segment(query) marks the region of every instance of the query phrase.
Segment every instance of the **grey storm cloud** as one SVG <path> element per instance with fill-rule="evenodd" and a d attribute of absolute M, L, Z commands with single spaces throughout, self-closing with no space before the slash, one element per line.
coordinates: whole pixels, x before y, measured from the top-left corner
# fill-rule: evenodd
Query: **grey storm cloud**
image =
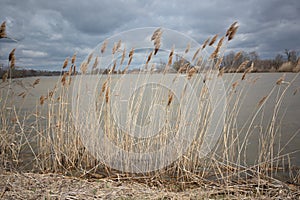
<path fill-rule="evenodd" d="M 206 38 L 215 34 L 223 34 L 231 23 L 238 21 L 240 26 L 235 39 L 227 46 L 227 51 L 255 51 L 263 58 L 273 58 L 279 53 L 283 53 L 284 49 L 290 49 L 300 52 L 300 0 L 283 1 L 279 0 L 250 0 L 246 1 L 234 0 L 221 1 L 213 0 L 206 1 L 180 0 L 168 1 L 154 0 L 150 1 L 126 0 L 104 0 L 76 1 L 66 0 L 62 1 L 56 0 L 48 1 L 30 0 L 26 1 L 20 0 L 0 0 L 0 22 L 7 21 L 7 33 L 17 40 L 17 43 L 4 39 L 0 39 L 0 63 L 6 63 L 7 55 L 12 48 L 16 48 L 17 65 L 24 67 L 40 69 L 60 69 L 65 57 L 70 56 L 77 52 L 79 62 L 83 60 L 95 46 L 106 38 L 123 31 L 135 28 L 146 27 L 163 27 L 179 31 L 193 38 L 201 44 Z"/>

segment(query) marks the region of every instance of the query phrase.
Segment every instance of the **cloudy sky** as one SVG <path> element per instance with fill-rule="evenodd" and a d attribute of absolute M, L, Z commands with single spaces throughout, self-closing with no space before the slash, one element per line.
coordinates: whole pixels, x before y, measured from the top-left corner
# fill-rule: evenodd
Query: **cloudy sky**
<path fill-rule="evenodd" d="M 6 21 L 8 35 L 18 41 L 17 43 L 6 39 L 0 39 L 0 63 L 7 65 L 5 60 L 12 48 L 17 48 L 16 53 L 17 58 L 16 65 L 24 67 L 38 69 L 60 69 L 65 58 L 77 52 L 78 62 L 82 61 L 97 44 L 101 43 L 104 39 L 120 32 L 135 28 L 148 27 L 163 27 L 176 30 L 194 38 L 197 42 L 202 43 L 208 37 L 217 33 L 223 34 L 234 21 L 239 21 L 239 27 L 237 35 L 227 48 L 227 52 L 232 51 L 257 51 L 261 58 L 273 58 L 279 53 L 283 54 L 284 49 L 296 50 L 300 55 L 300 0 L 249 0 L 245 1 L 237 0 L 228 0 L 224 1 L 218 0 L 153 0 L 149 1 L 143 0 L 89 0 L 85 1 L 57 0 L 46 1 L 36 0 L 0 0 L 0 22 Z"/>

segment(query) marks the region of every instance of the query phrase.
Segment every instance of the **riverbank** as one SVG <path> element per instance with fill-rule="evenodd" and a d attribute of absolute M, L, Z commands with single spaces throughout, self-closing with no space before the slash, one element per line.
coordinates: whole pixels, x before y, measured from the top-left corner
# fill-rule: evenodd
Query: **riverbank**
<path fill-rule="evenodd" d="M 180 185 L 166 185 L 154 181 L 147 184 L 140 181 L 119 178 L 97 178 L 93 177 L 85 178 L 72 177 L 59 174 L 14 173 L 8 172 L 0 172 L 1 181 L 0 186 L 0 199 L 268 199 L 272 198 L 287 199 L 296 199 L 300 198 L 300 187 L 295 185 L 276 181 L 267 181 L 262 179 L 260 185 L 255 184 L 255 179 L 252 184 L 242 185 L 244 184 L 229 185 L 225 188 L 224 185 L 214 185 L 204 184 L 202 185 L 190 184 L 190 187 L 180 192 Z"/>

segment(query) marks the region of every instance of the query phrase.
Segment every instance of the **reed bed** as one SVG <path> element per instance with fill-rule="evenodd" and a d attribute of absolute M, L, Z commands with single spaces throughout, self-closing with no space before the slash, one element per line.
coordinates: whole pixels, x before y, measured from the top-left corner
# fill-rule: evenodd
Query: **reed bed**
<path fill-rule="evenodd" d="M 16 60 L 14 48 L 9 55 L 7 72 L 0 83 L 0 126 L 0 165 L 2 180 L 0 198 L 13 197 L 17 199 L 33 197 L 32 189 L 40 192 L 40 196 L 34 197 L 65 198 L 152 198 L 156 199 L 169 198 L 202 198 L 228 198 L 233 199 L 274 198 L 300 198 L 300 169 L 291 166 L 289 154 L 283 154 L 284 143 L 280 149 L 274 149 L 274 145 L 281 136 L 280 129 L 280 109 L 287 91 L 299 74 L 287 82 L 283 75 L 275 82 L 273 88 L 258 101 L 256 109 L 249 116 L 242 127 L 238 127 L 237 120 L 247 90 L 257 81 L 250 76 L 254 63 L 243 62 L 235 72 L 243 70 L 243 74 L 233 73 L 230 85 L 225 87 L 227 97 L 225 115 L 224 129 L 214 148 L 205 156 L 199 155 L 199 150 L 203 147 L 209 121 L 212 112 L 208 89 L 205 85 L 211 80 L 210 74 L 215 73 L 220 80 L 224 75 L 224 70 L 220 65 L 226 47 L 238 30 L 237 23 L 233 23 L 224 35 L 219 38 L 220 33 L 206 40 L 192 53 L 191 44 L 187 44 L 181 59 L 179 69 L 172 75 L 176 78 L 183 76 L 193 86 L 202 85 L 202 89 L 196 92 L 200 102 L 194 126 L 197 130 L 196 136 L 186 152 L 173 162 L 162 168 L 150 172 L 134 173 L 119 171 L 102 162 L 86 147 L 79 129 L 74 124 L 83 108 L 76 106 L 72 108 L 74 80 L 84 83 L 84 75 L 100 75 L 101 55 L 108 51 L 113 55 L 112 64 L 106 71 L 103 81 L 98 82 L 96 95 L 96 116 L 103 129 L 106 136 L 115 144 L 126 151 L 141 152 L 166 145 L 175 134 L 173 130 L 180 130 L 184 132 L 189 130 L 181 121 L 178 113 L 174 113 L 174 120 L 156 123 L 165 125 L 160 135 L 148 139 L 134 138 L 116 128 L 111 108 L 116 88 L 112 88 L 115 77 L 130 73 L 130 67 L 135 57 L 135 49 L 126 49 L 120 40 L 114 44 L 112 49 L 108 49 L 108 41 L 104 41 L 98 55 L 91 53 L 79 67 L 80 71 L 76 71 L 76 54 L 65 59 L 62 66 L 63 72 L 54 85 L 34 101 L 34 110 L 24 110 L 22 105 L 32 98 L 32 94 L 38 89 L 43 79 L 11 79 Z M 143 70 L 134 76 L 144 84 L 150 79 L 143 79 L 156 73 L 151 61 L 161 50 L 161 38 L 164 33 L 162 29 L 158 29 L 152 34 L 153 50 L 148 52 Z M 131 118 L 134 124 L 140 123 L 141 113 L 146 113 L 147 109 L 144 104 L 148 88 L 141 88 L 132 99 L 129 108 L 132 114 Z M 256 164 L 248 165 L 246 155 L 249 141 L 255 127 L 260 127 Z M 165 111 L 176 110 L 176 105 L 182 102 L 171 91 L 167 91 L 163 97 L 161 93 L 154 93 L 151 98 L 153 104 L 162 98 L 165 98 Z M 163 77 L 169 76 L 175 57 L 175 52 L 173 48 L 168 53 L 167 63 L 162 71 Z M 273 111 L 269 124 L 263 124 L 265 105 L 270 102 L 273 97 Z M 290 176 L 288 181 L 279 180 L 275 174 L 285 170 Z M 191 52 L 195 65 L 185 62 L 184 57 Z M 1 37 L 5 37 L 5 22 L 1 27 Z M 211 54 L 207 55 L 205 49 L 211 47 Z M 23 194 L 19 193 L 30 183 Z M 75 187 L 70 190 L 69 184 Z M 235 61 L 240 56 L 238 52 Z M 92 141 L 97 138 L 87 138 Z M 89 123 L 88 120 L 81 123 Z"/>

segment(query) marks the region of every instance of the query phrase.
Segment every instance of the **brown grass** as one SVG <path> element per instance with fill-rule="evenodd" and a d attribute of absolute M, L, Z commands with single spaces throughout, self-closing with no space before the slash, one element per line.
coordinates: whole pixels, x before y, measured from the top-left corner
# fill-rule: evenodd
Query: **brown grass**
<path fill-rule="evenodd" d="M 292 182 L 287 183 L 277 179 L 272 175 L 281 169 L 281 162 L 289 163 L 289 155 L 275 154 L 273 147 L 281 125 L 276 123 L 278 119 L 278 111 L 283 101 L 287 89 L 293 82 L 284 82 L 284 77 L 279 78 L 270 92 L 258 101 L 256 110 L 249 117 L 248 123 L 240 129 L 237 128 L 237 119 L 247 87 L 255 83 L 250 76 L 254 63 L 246 69 L 248 61 L 239 66 L 237 71 L 244 70 L 242 77 L 238 74 L 232 74 L 239 79 L 230 81 L 226 92 L 228 96 L 225 127 L 215 149 L 204 158 L 198 156 L 197 152 L 201 149 L 211 114 L 210 102 L 207 100 L 209 93 L 205 85 L 199 93 L 200 105 L 197 111 L 198 124 L 191 124 L 199 127 L 197 136 L 186 153 L 168 166 L 153 172 L 139 173 L 126 173 L 115 170 L 98 160 L 86 149 L 76 128 L 72 122 L 74 116 L 69 105 L 72 100 L 70 93 L 76 62 L 76 53 L 71 60 L 71 65 L 68 72 L 63 73 L 51 90 L 45 92 L 38 98 L 35 110 L 24 117 L 11 100 L 25 101 L 42 83 L 43 79 L 36 79 L 27 87 L 23 87 L 20 83 L 11 81 L 8 73 L 3 78 L 1 85 L 0 118 L 1 127 L 0 132 L 0 174 L 2 181 L 0 185 L 0 196 L 4 198 L 59 198 L 63 196 L 67 198 L 149 198 L 153 199 L 172 198 L 229 198 L 233 199 L 274 198 L 299 198 L 299 188 L 300 172 L 295 173 L 289 168 Z M 155 145 L 161 145 L 165 144 L 171 131 L 171 123 L 166 120 L 166 128 L 161 136 L 153 137 L 152 141 L 135 140 L 124 134 L 119 134 L 113 126 L 112 114 L 106 105 L 112 104 L 113 90 L 111 83 L 118 61 L 117 56 L 113 57 L 111 71 L 103 82 L 99 83 L 97 104 L 99 113 L 104 113 L 105 134 L 114 142 L 122 140 L 119 145 L 126 150 L 144 150 L 151 142 Z M 182 72 L 189 83 L 199 85 L 210 81 L 210 72 L 219 69 L 219 78 L 222 78 L 225 68 L 218 69 L 222 60 L 223 48 L 227 43 L 222 36 L 214 51 L 214 56 L 207 58 L 203 56 L 201 51 L 208 45 L 213 45 L 219 35 L 215 35 L 212 40 L 208 39 L 194 54 L 193 60 L 197 60 L 198 68 L 194 67 L 187 63 L 182 64 L 174 77 L 178 77 Z M 242 157 L 252 133 L 251 130 L 257 126 L 266 131 L 260 133 L 259 153 L 256 164 L 250 166 L 242 164 Z M 80 67 L 82 74 L 87 74 L 98 66 L 101 60 L 101 55 L 106 51 L 108 41 L 104 41 L 99 49 L 100 55 L 91 53 Z M 261 111 L 268 102 L 267 98 L 276 93 L 274 108 L 273 120 L 267 125 L 253 123 L 259 116 L 264 117 Z M 154 49 L 144 59 L 147 66 L 160 47 L 162 29 L 157 29 L 153 34 L 151 39 L 154 43 Z M 165 96 L 164 103 L 167 114 L 174 105 L 177 97 L 170 91 Z M 134 96 L 136 103 L 132 111 L 135 118 L 137 113 L 143 111 L 141 106 L 143 93 Z M 121 53 L 121 40 L 114 45 L 112 54 L 122 54 L 120 64 L 121 66 L 126 56 L 125 46 Z M 199 78 L 197 69 L 205 64 L 210 65 L 203 78 Z M 227 31 L 228 40 L 233 38 L 237 28 L 235 22 Z M 132 61 L 134 53 L 133 47 L 128 54 L 129 59 L 127 65 L 121 73 L 126 73 Z M 172 48 L 169 54 L 167 66 L 171 66 L 175 52 Z M 24 160 L 22 152 L 26 150 L 31 156 L 30 161 Z M 175 127 L 180 127 L 184 131 L 190 126 L 176 122 Z M 68 67 L 68 57 L 63 63 L 62 70 Z M 14 50 L 9 58 L 10 63 L 15 58 Z M 184 53 L 190 52 L 191 48 L 188 43 L 186 49 Z M 34 171 L 42 174 L 26 173 L 29 171 Z M 241 138 L 239 134 L 244 134 L 246 138 Z M 94 60 L 93 66 L 88 64 Z M 13 175 L 6 171 L 14 171 Z M 158 94 L 154 99 L 159 100 Z M 8 84 L 5 79 L 10 79 Z M 153 63 L 150 69 L 154 69 Z M 235 60 L 239 57 L 237 53 Z M 11 88 L 22 88 L 17 90 Z"/>

